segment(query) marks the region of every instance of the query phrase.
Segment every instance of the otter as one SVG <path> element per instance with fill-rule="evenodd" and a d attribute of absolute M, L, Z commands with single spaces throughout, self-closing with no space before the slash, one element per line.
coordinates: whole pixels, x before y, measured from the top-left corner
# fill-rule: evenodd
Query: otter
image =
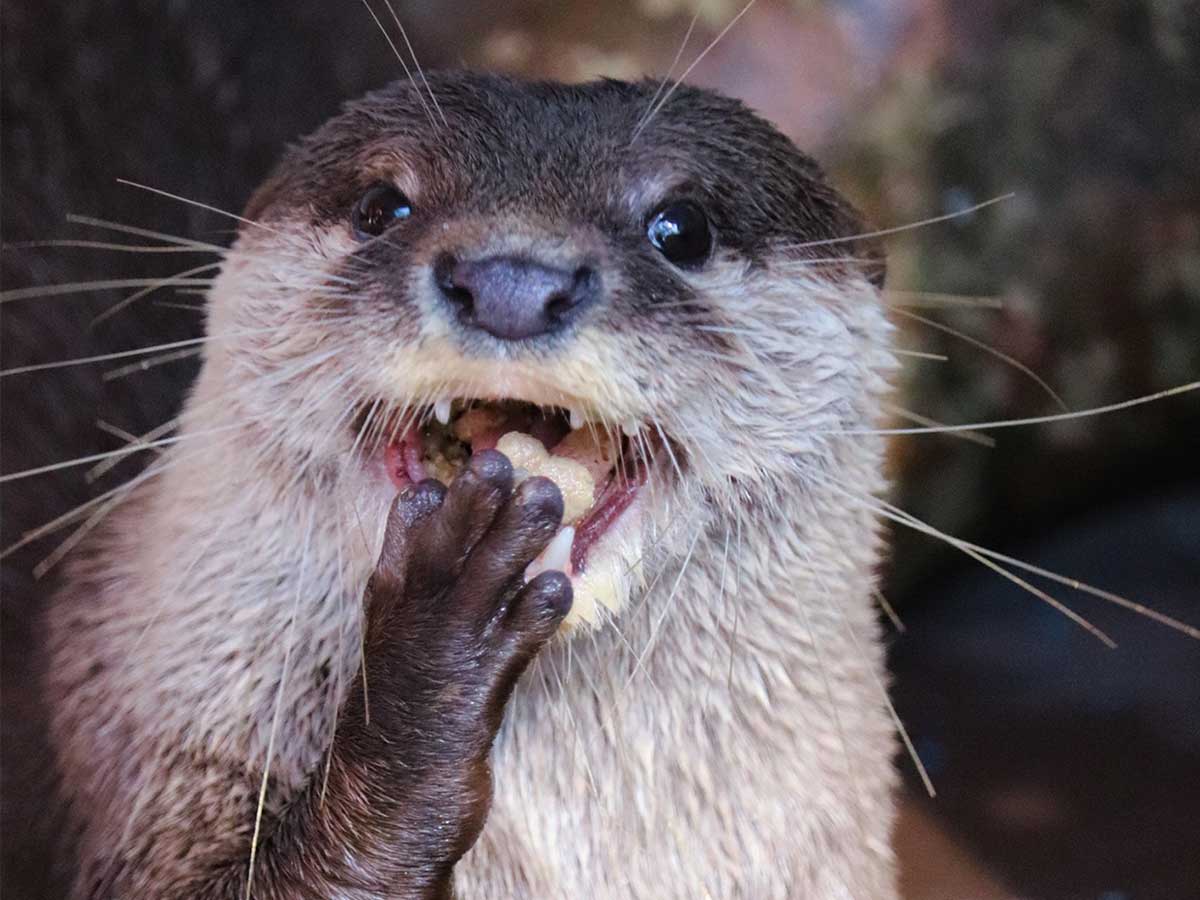
<path fill-rule="evenodd" d="M 895 366 L 880 294 L 884 260 L 856 214 L 807 155 L 738 102 L 694 87 L 608 81 L 571 85 L 446 72 L 371 92 L 293 148 L 248 204 L 208 299 L 203 365 L 171 442 L 69 558 L 49 611 L 44 690 L 62 818 L 61 855 L 76 897 L 871 897 L 896 897 L 892 852 L 894 731 L 883 697 L 883 654 L 871 598 L 882 536 L 868 498 L 883 491 L 882 438 L 874 433 Z"/>

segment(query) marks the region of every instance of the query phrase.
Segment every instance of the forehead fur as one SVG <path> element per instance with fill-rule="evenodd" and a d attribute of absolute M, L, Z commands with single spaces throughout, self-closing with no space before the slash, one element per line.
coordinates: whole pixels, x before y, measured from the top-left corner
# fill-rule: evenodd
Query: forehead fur
<path fill-rule="evenodd" d="M 544 218 L 582 218 L 611 231 L 642 224 L 646 215 L 668 197 L 687 196 L 703 202 L 725 246 L 754 258 L 769 244 L 795 244 L 848 236 L 862 231 L 857 215 L 826 182 L 820 167 L 777 130 L 736 100 L 681 84 L 643 130 L 637 131 L 660 85 L 655 80 L 632 83 L 609 80 L 570 85 L 464 72 L 432 73 L 428 80 L 441 112 L 433 111 L 427 95 L 401 80 L 347 105 L 343 112 L 290 150 L 273 176 L 253 198 L 246 213 L 252 218 L 306 218 L 317 226 L 344 221 L 354 203 L 371 184 L 382 180 L 402 187 L 418 207 L 454 208 L 476 213 L 532 213 Z M 872 250 L 849 242 L 822 249 L 823 255 L 875 255 Z"/>

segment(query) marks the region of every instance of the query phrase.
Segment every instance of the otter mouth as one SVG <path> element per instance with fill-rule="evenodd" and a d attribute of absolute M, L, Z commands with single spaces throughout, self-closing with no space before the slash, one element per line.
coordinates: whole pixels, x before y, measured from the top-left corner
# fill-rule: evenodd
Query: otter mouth
<path fill-rule="evenodd" d="M 448 485 L 465 466 L 473 453 L 494 448 L 510 459 L 517 482 L 533 476 L 547 477 L 559 487 L 564 501 L 563 526 L 527 572 L 529 578 L 547 569 L 560 569 L 574 580 L 586 572 L 594 550 L 618 525 L 647 482 L 655 454 L 662 441 L 630 423 L 621 427 L 585 420 L 578 412 L 515 400 L 445 400 L 428 407 L 410 408 L 387 442 L 382 457 L 391 483 L 400 490 L 431 477 Z"/>

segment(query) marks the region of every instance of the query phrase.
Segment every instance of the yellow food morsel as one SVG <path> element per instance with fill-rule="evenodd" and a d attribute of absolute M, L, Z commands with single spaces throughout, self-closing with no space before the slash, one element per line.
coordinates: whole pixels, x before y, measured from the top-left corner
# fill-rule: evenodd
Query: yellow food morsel
<path fill-rule="evenodd" d="M 562 457 L 550 456 L 538 467 L 529 469 L 535 474 L 549 479 L 557 485 L 563 497 L 564 505 L 563 522 L 570 525 L 588 511 L 595 499 L 595 483 L 587 468 L 578 462 Z"/>
<path fill-rule="evenodd" d="M 542 443 L 531 435 L 513 431 L 504 434 L 496 444 L 496 449 L 508 457 L 514 468 L 522 468 L 534 474 L 538 474 L 542 464 L 548 458 L 548 453 Z"/>

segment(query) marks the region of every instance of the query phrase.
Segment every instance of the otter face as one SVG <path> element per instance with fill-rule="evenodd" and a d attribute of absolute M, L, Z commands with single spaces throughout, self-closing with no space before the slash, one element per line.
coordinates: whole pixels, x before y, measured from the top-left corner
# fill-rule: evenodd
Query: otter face
<path fill-rule="evenodd" d="M 857 216 L 826 183 L 816 164 L 738 102 L 683 86 L 644 124 L 658 84 L 606 82 L 569 86 L 459 73 L 429 79 L 438 108 L 408 83 L 398 83 L 362 99 L 294 148 L 248 206 L 249 220 L 213 294 L 210 328 L 230 338 L 213 343 L 208 361 L 260 386 L 253 392 L 231 391 L 229 400 L 304 465 L 375 469 L 384 491 L 431 476 L 448 479 L 473 451 L 499 446 L 521 471 L 551 476 L 564 490 L 568 528 L 550 545 L 545 562 L 576 577 L 574 622 L 620 606 L 628 596 L 630 576 L 646 551 L 673 552 L 668 523 L 678 516 L 694 523 L 794 488 L 806 461 L 834 452 L 831 431 L 866 425 L 891 362 L 875 286 L 883 271 L 877 254 L 860 240 Z"/>

